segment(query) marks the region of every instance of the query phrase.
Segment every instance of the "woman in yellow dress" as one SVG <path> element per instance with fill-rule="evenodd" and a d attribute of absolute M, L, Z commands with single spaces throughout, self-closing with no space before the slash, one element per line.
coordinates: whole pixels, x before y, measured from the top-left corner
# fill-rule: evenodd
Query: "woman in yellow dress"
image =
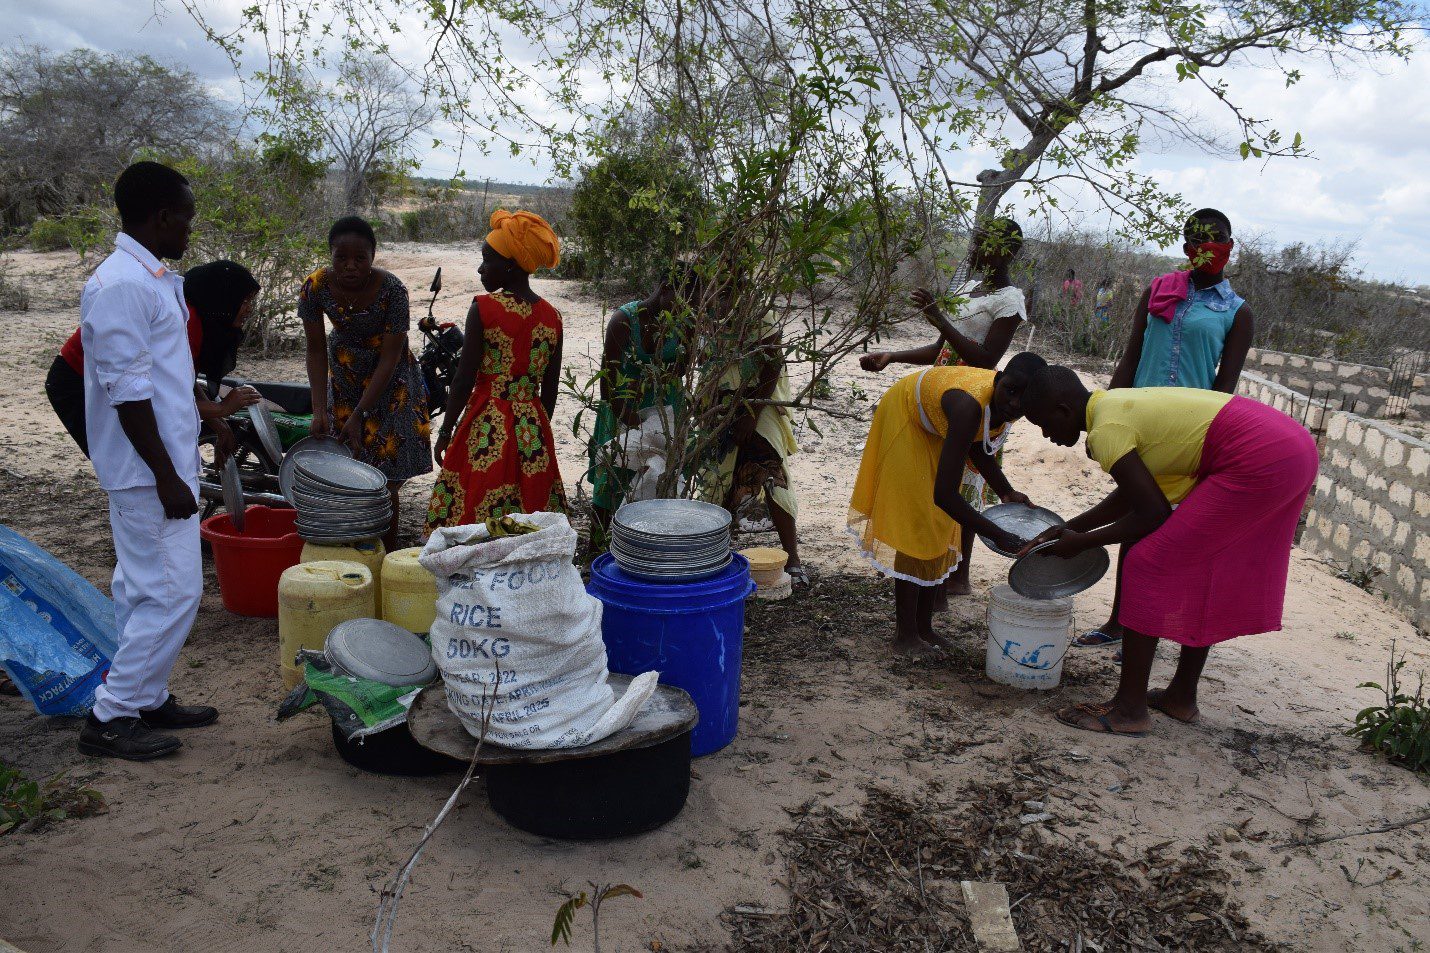
<path fill-rule="evenodd" d="M 963 530 L 987 536 L 1006 552 L 1017 552 L 1023 542 L 988 520 L 959 493 L 965 462 L 971 462 L 1003 502 L 1030 502 L 1025 495 L 1013 489 L 996 460 L 1011 422 L 1021 416 L 1021 393 L 1032 375 L 1047 364 L 1038 354 L 1015 354 L 1003 372 L 966 366 L 933 367 L 906 376 L 888 390 L 878 404 L 864 451 L 850 504 L 848 527 L 864 555 L 880 572 L 895 579 L 896 613 L 895 651 L 907 655 L 930 655 L 948 643 L 931 628 L 937 589 L 960 563 Z"/>

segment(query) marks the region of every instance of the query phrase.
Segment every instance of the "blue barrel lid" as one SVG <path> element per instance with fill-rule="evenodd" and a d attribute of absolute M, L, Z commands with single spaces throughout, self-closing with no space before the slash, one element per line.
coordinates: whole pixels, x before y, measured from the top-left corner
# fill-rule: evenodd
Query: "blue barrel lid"
<path fill-rule="evenodd" d="M 678 610 L 705 607 L 746 598 L 754 588 L 747 559 L 737 553 L 732 554 L 732 563 L 718 574 L 704 579 L 680 581 L 651 581 L 632 576 L 624 572 L 609 553 L 604 553 L 592 563 L 589 591 L 606 601 L 608 596 L 616 597 L 615 601 L 635 607 L 664 610 Z"/>

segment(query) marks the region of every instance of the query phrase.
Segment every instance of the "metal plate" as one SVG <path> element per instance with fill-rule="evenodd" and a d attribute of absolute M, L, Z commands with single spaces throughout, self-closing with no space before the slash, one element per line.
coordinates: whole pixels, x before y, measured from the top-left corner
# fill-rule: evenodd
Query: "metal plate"
<path fill-rule="evenodd" d="M 624 543 L 612 538 L 610 546 L 612 550 L 632 558 L 654 562 L 699 562 L 721 557 L 729 553 L 730 545 L 728 541 L 702 547 L 677 550 L 652 550 Z"/>
<path fill-rule="evenodd" d="M 384 474 L 376 468 L 350 457 L 314 450 L 303 450 L 294 455 L 297 475 L 339 490 L 373 493 L 386 490 L 388 481 Z"/>
<path fill-rule="evenodd" d="M 1006 531 L 1018 536 L 1026 542 L 1031 540 L 1050 527 L 1062 525 L 1066 522 L 1056 513 L 1046 508 L 1016 503 L 1006 503 L 992 506 L 982 511 L 982 515 Z M 980 535 L 980 540 L 997 554 L 1009 558 L 1016 558 L 1017 554 L 1004 551 L 993 545 L 987 537 Z"/>
<path fill-rule="evenodd" d="M 356 542 L 371 542 L 375 539 L 380 539 L 389 527 L 384 527 L 375 532 L 353 532 L 353 534 L 340 535 L 320 534 L 313 532 L 297 531 L 297 537 L 304 542 L 315 542 L 326 547 L 345 547 Z"/>
<path fill-rule="evenodd" d="M 724 508 L 708 503 L 692 500 L 654 499 L 625 504 L 614 515 L 614 524 L 624 529 L 656 537 L 686 537 L 717 533 L 728 529 L 731 521 L 730 514 Z"/>
<path fill-rule="evenodd" d="M 299 509 L 306 508 L 336 512 L 355 510 L 373 510 L 386 507 L 391 507 L 393 503 L 387 494 L 369 494 L 361 496 L 331 496 L 309 492 L 300 485 L 295 487 L 294 494 Z"/>
<path fill-rule="evenodd" d="M 428 646 L 423 640 L 405 629 L 386 621 L 368 618 L 359 618 L 340 623 L 331 630 L 325 641 L 325 653 L 333 664 L 347 674 L 393 686 L 425 685 L 438 674 Z"/>
<path fill-rule="evenodd" d="M 260 402 L 254 404 L 247 409 L 254 432 L 270 462 L 278 465 L 284 458 L 281 441 L 271 412 Z"/>
<path fill-rule="evenodd" d="M 482 764 L 544 764 L 575 760 L 651 747 L 692 729 L 698 722 L 698 713 L 688 693 L 674 686 L 660 684 L 629 727 L 592 744 L 580 748 L 517 750 L 484 743 L 478 762 Z M 440 681 L 420 691 L 409 712 L 407 723 L 414 739 L 423 747 L 467 762 L 471 760 L 476 742 L 448 707 L 444 686 Z M 618 698 L 624 694 L 632 680 L 630 676 L 610 672 L 608 682 Z"/>
<path fill-rule="evenodd" d="M 235 530 L 240 533 L 244 531 L 246 503 L 236 459 L 232 454 L 227 460 L 221 472 L 221 481 L 225 507 L 229 513 Z"/>
<path fill-rule="evenodd" d="M 1008 577 L 1009 585 L 1019 594 L 1032 599 L 1052 599 L 1069 597 L 1092 587 L 1105 575 L 1110 566 L 1110 558 L 1106 550 L 1100 547 L 1088 550 L 1069 558 L 1046 555 L 1043 551 L 1054 544 L 1054 540 L 1042 544 L 1014 562 Z"/>
<path fill-rule="evenodd" d="M 733 561 L 733 556 L 728 555 L 717 564 L 687 569 L 679 569 L 670 571 L 662 570 L 650 570 L 623 562 L 619 557 L 615 557 L 616 563 L 625 574 L 633 577 L 650 580 L 669 581 L 694 581 L 717 575 L 726 570 Z"/>
<path fill-rule="evenodd" d="M 293 496 L 295 477 L 296 454 L 305 450 L 320 450 L 341 455 L 351 456 L 351 451 L 346 445 L 332 437 L 322 436 L 309 436 L 300 440 L 293 445 L 284 457 L 280 467 L 279 478 L 280 492 L 292 505 L 296 505 Z"/>

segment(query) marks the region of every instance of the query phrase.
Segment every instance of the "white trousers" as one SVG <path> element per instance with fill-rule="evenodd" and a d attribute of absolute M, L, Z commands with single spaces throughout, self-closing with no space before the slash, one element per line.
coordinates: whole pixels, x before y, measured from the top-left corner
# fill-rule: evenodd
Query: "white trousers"
<path fill-rule="evenodd" d="M 203 591 L 203 583 L 198 514 L 184 520 L 167 520 L 154 487 L 148 486 L 110 492 L 110 518 L 117 559 L 112 585 L 119 644 L 107 677 L 95 692 L 94 716 L 102 722 L 160 707 L 168 699 L 167 680 L 195 618 Z M 197 482 L 189 485 L 197 497 Z"/>

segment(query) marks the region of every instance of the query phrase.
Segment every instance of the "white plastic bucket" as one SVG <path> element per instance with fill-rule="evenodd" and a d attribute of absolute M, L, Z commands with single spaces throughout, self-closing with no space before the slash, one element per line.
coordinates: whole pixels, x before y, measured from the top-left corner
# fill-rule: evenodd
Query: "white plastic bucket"
<path fill-rule="evenodd" d="M 1072 599 L 1037 600 L 1021 596 L 1005 584 L 991 589 L 987 614 L 988 635 L 985 673 L 993 681 L 1022 689 L 1049 690 L 1057 687 L 1060 681 L 1064 657 L 1068 648 L 1073 615 Z"/>

